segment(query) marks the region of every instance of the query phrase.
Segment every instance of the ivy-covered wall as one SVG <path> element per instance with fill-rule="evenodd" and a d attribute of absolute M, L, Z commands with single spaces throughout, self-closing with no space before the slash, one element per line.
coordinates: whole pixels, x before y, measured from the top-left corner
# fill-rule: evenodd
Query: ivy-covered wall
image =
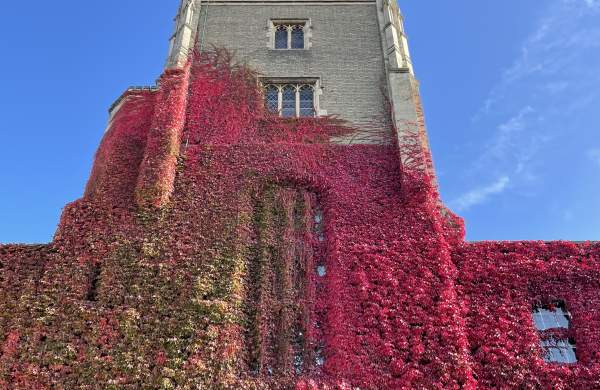
<path fill-rule="evenodd" d="M 74 388 L 254 389 L 551 388 L 600 388 L 599 325 L 600 245 L 563 243 L 464 243 L 463 222 L 443 208 L 427 171 L 414 168 L 428 165 L 400 166 L 398 145 L 333 145 L 327 139 L 354 131 L 335 118 L 283 119 L 264 113 L 254 72 L 234 64 L 225 52 L 194 58 L 186 68 L 163 74 L 160 91 L 132 92 L 124 101 L 99 149 L 85 196 L 66 207 L 53 243 L 37 246 L 0 245 L 0 388 L 29 389 Z M 573 316 L 573 336 L 577 341 L 579 364 L 562 366 L 545 363 L 530 313 L 533 303 L 565 300 Z M 427 162 L 426 152 L 411 154 Z"/>
<path fill-rule="evenodd" d="M 600 245 L 586 243 L 578 244 L 566 242 L 490 242 L 473 244 L 460 244 L 453 253 L 453 258 L 461 271 L 457 280 L 460 295 L 464 297 L 465 307 L 465 316 L 474 375 L 481 387 L 591 389 L 600 387 Z M 578 364 L 566 365 L 546 363 L 540 356 L 541 339 L 556 336 L 551 332 L 538 332 L 532 319 L 532 308 L 538 305 L 545 305 L 558 301 L 564 301 L 572 317 L 566 335 L 575 341 Z"/>

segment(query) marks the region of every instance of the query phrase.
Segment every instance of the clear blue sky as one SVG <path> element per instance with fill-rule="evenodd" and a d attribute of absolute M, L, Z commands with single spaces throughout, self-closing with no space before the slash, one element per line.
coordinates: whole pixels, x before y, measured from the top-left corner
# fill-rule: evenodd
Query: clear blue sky
<path fill-rule="evenodd" d="M 468 239 L 543 239 L 600 240 L 600 17 L 600 0 L 544 0 L 464 1 L 408 0 L 399 2 L 405 16 L 415 67 L 421 86 L 432 147 L 444 201 L 467 221 Z M 80 197 L 91 168 L 92 160 L 106 124 L 108 107 L 128 85 L 151 85 L 161 72 L 178 0 L 106 0 L 98 2 L 32 0 L 27 2 L 3 2 L 0 14 L 1 83 L 0 108 L 0 242 L 48 242 L 52 237 L 63 205 Z"/>

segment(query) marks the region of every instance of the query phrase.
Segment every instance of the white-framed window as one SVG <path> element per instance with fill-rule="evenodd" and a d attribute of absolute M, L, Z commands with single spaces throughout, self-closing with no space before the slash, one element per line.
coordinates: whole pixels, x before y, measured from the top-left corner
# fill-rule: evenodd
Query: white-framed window
<path fill-rule="evenodd" d="M 270 48 L 277 50 L 303 50 L 309 48 L 310 24 L 308 20 L 272 20 L 269 22 L 270 38 Z"/>
<path fill-rule="evenodd" d="M 289 82 L 264 81 L 263 85 L 265 102 L 265 106 L 269 112 L 278 114 L 283 117 L 314 117 L 317 113 L 317 83 L 308 81 L 296 82 L 287 81 Z"/>
<path fill-rule="evenodd" d="M 544 354 L 544 361 L 548 363 L 571 364 L 577 362 L 575 340 L 568 335 L 571 323 L 571 315 L 567 310 L 565 302 L 561 301 L 554 301 L 549 304 L 541 305 L 535 305 L 532 312 L 533 322 L 542 339 L 540 345 Z"/>

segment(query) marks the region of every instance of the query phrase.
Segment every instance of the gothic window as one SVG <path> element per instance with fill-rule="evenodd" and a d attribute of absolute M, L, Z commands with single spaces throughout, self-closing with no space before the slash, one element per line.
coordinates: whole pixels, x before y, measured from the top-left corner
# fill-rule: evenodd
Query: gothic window
<path fill-rule="evenodd" d="M 296 86 L 292 85 L 287 85 L 282 88 L 282 105 L 281 116 L 286 117 L 292 117 L 296 116 Z"/>
<path fill-rule="evenodd" d="M 303 117 L 307 117 L 314 116 L 314 87 L 310 85 L 304 85 L 299 87 L 299 116 Z"/>
<path fill-rule="evenodd" d="M 266 87 L 265 89 L 265 93 L 266 107 L 269 112 L 273 113 L 277 113 L 279 110 L 278 101 L 279 97 L 279 90 L 276 86 L 272 85 Z"/>
<path fill-rule="evenodd" d="M 315 95 L 315 84 L 301 83 L 269 83 L 264 86 L 265 106 L 269 112 L 276 113 L 283 117 L 314 117 L 316 112 Z"/>
<path fill-rule="evenodd" d="M 305 49 L 305 36 L 306 22 L 272 22 L 274 34 L 274 49 L 282 50 L 291 49 Z"/>
<path fill-rule="evenodd" d="M 313 239 L 318 230 L 323 230 L 323 221 L 318 225 L 313 220 L 318 214 L 321 221 L 323 216 L 317 194 L 294 187 L 283 187 L 271 184 L 264 187 L 253 196 L 250 230 L 255 238 L 250 249 L 247 253 L 244 309 L 245 361 L 248 372 L 254 376 L 271 377 L 276 380 L 298 376 L 318 374 L 325 362 L 326 356 L 325 334 L 327 323 L 323 305 L 316 304 L 325 293 L 324 267 L 327 263 L 323 244 Z M 315 277 L 313 271 L 315 267 L 323 267 L 323 276 Z"/>
<path fill-rule="evenodd" d="M 534 324 L 542 339 L 540 344 L 544 354 L 544 360 L 549 363 L 557 363 L 561 364 L 577 362 L 575 341 L 567 335 L 570 329 L 571 315 L 567 310 L 564 301 L 556 301 L 546 305 L 535 305 L 532 313 Z"/>
<path fill-rule="evenodd" d="M 288 47 L 288 31 L 287 26 L 283 25 L 276 25 L 275 28 L 275 49 L 287 49 Z"/>
<path fill-rule="evenodd" d="M 290 47 L 293 49 L 304 49 L 304 25 L 296 24 L 297 25 L 292 25 L 290 33 L 291 37 L 291 43 Z"/>

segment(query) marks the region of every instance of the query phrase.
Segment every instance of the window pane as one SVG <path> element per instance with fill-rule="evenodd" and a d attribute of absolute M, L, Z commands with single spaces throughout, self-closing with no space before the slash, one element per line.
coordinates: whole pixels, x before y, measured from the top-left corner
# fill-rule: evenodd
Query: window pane
<path fill-rule="evenodd" d="M 282 95 L 282 117 L 292 117 L 296 116 L 296 91 L 295 87 L 287 85 L 283 88 Z"/>
<path fill-rule="evenodd" d="M 533 314 L 533 318 L 535 326 L 537 330 L 547 330 L 544 320 L 543 316 L 537 309 Z"/>
<path fill-rule="evenodd" d="M 314 116 L 314 89 L 310 86 L 306 85 L 301 87 L 300 92 L 300 117 L 309 117 Z"/>
<path fill-rule="evenodd" d="M 539 308 L 538 311 L 539 323 L 540 321 L 541 325 L 538 329 L 539 330 L 545 330 L 550 329 L 555 327 L 556 323 L 554 316 L 552 312 L 548 310 Z"/>
<path fill-rule="evenodd" d="M 569 328 L 569 320 L 568 315 L 561 307 L 557 307 L 554 313 L 554 314 L 556 326 L 558 328 Z"/>
<path fill-rule="evenodd" d="M 265 100 L 267 110 L 272 113 L 277 113 L 278 111 L 278 88 L 275 86 L 271 85 L 266 88 L 265 93 Z"/>
<path fill-rule="evenodd" d="M 575 363 L 577 362 L 576 351 L 575 345 L 569 341 L 563 341 L 564 345 L 565 346 L 561 349 L 562 351 L 562 355 L 564 358 L 564 362 L 567 363 Z"/>
<path fill-rule="evenodd" d="M 304 47 L 304 36 L 303 25 L 293 25 L 292 28 L 291 35 L 292 33 L 291 39 L 291 43 L 292 49 L 303 49 Z"/>
<path fill-rule="evenodd" d="M 563 339 L 556 340 L 554 339 L 550 339 L 548 340 L 542 340 L 541 344 L 543 349 L 545 350 L 545 355 L 544 360 L 549 363 L 577 363 L 576 353 L 576 349 L 574 343 L 569 340 Z"/>
<path fill-rule="evenodd" d="M 283 25 L 276 25 L 275 28 L 276 28 L 275 35 L 275 48 L 278 49 L 287 49 L 288 47 L 288 35 L 287 26 Z"/>
<path fill-rule="evenodd" d="M 563 328 L 568 329 L 570 325 L 570 316 L 566 310 L 564 304 L 559 303 L 555 305 L 535 308 L 532 314 L 536 329 L 542 331 L 550 329 Z"/>
<path fill-rule="evenodd" d="M 546 354 L 544 360 L 548 363 L 560 362 L 560 355 L 557 348 L 551 347 L 547 348 L 546 349 Z"/>

